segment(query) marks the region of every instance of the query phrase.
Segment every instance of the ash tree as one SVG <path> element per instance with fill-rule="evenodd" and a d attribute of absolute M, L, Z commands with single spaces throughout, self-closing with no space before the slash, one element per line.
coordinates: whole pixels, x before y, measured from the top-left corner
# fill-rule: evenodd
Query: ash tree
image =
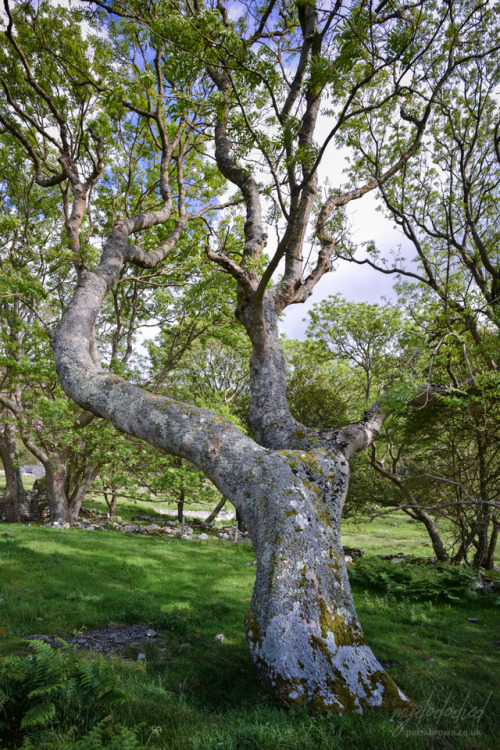
<path fill-rule="evenodd" d="M 298 2 L 234 3 L 111 1 L 86 3 L 87 12 L 56 10 L 71 17 L 73 39 L 64 41 L 49 6 L 11 5 L 5 0 L 9 77 L 4 76 L 0 125 L 23 145 L 39 184 L 66 182 L 75 199 L 66 230 L 76 253 L 81 223 L 100 181 L 117 162 L 113 137 L 128 127 L 131 150 L 142 149 L 147 172 L 138 202 L 109 201 L 109 230 L 99 262 L 79 267 L 75 292 L 51 340 L 63 390 L 82 407 L 126 432 L 198 467 L 235 506 L 249 531 L 258 562 L 254 593 L 245 624 L 250 653 L 262 678 L 284 704 L 307 703 L 312 710 L 363 712 L 370 707 L 392 710 L 409 702 L 384 670 L 365 641 L 353 604 L 339 534 L 342 509 L 348 486 L 350 456 L 372 444 L 386 416 L 380 403 L 373 404 L 359 420 L 341 429 L 312 429 L 294 419 L 287 403 L 285 365 L 277 330 L 278 316 L 289 305 L 305 301 L 331 265 L 343 236 L 344 206 L 387 184 L 418 152 L 437 98 L 447 81 L 496 47 L 497 8 L 490 2 Z M 197 238 L 193 253 L 203 248 L 207 259 L 235 281 L 236 316 L 251 341 L 249 436 L 218 414 L 143 389 L 101 368 L 93 330 L 102 305 L 125 269 L 151 269 L 175 259 L 178 244 L 191 235 Z M 364 115 L 389 131 L 389 146 L 381 146 L 372 172 L 365 166 L 354 179 L 325 192 L 319 187 L 318 166 L 335 144 L 349 146 L 358 138 Z M 82 16 L 86 15 L 85 40 L 93 23 L 101 32 L 94 42 L 114 58 L 106 68 L 106 55 L 77 57 Z M 39 67 L 37 44 L 52 53 L 52 75 Z M 320 112 L 328 125 L 326 138 L 315 137 Z M 77 118 L 75 101 L 88 103 Z"/>

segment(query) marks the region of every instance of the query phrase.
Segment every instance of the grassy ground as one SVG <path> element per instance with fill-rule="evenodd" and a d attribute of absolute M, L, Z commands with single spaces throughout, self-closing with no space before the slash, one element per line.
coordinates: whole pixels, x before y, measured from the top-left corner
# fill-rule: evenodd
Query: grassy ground
<path fill-rule="evenodd" d="M 333 748 L 470 748 L 488 750 L 498 747 L 498 693 L 491 693 L 500 683 L 498 652 L 498 611 L 483 599 L 440 605 L 390 600 L 367 590 L 354 589 L 355 603 L 369 642 L 379 659 L 392 663 L 388 670 L 403 690 L 422 707 L 421 718 L 407 723 L 403 717 L 369 716 L 310 718 L 302 709 L 284 713 L 261 688 L 252 669 L 241 624 L 250 599 L 255 572 L 253 551 L 247 542 L 236 545 L 212 540 L 200 543 L 103 532 L 70 531 L 13 525 L 1 529 L 9 535 L 0 537 L 0 654 L 27 652 L 23 637 L 37 633 L 67 635 L 82 628 L 104 627 L 109 623 L 152 623 L 165 638 L 164 648 L 146 648 L 146 662 L 137 662 L 137 653 L 131 648 L 124 659 L 115 657 L 108 661 L 130 699 L 115 710 L 114 720 L 140 728 L 141 746 L 167 748 L 171 750 L 329 750 Z M 379 519 L 375 525 L 346 523 L 344 542 L 367 548 L 367 553 L 407 551 L 429 554 L 417 528 L 396 517 Z M 223 643 L 214 643 L 215 634 L 225 632 Z M 479 623 L 469 623 L 468 617 L 479 618 Z M 119 507 L 124 519 L 128 512 Z"/>

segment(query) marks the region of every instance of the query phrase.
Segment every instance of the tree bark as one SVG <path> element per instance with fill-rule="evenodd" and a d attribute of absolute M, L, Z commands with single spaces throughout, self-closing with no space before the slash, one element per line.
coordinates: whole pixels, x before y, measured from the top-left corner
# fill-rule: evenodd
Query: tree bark
<path fill-rule="evenodd" d="M 236 512 L 236 522 L 239 532 L 246 533 L 247 529 L 244 521 L 241 515 L 237 510 Z"/>
<path fill-rule="evenodd" d="M 484 569 L 491 570 L 495 569 L 495 555 L 497 542 L 500 529 L 500 524 L 496 513 L 492 520 L 492 529 L 489 542 L 487 554 L 484 563 Z"/>
<path fill-rule="evenodd" d="M 256 472 L 256 477 L 265 488 L 259 500 L 262 510 L 247 520 L 257 559 L 257 576 L 251 605 L 245 623 L 251 655 L 261 677 L 273 690 L 284 704 L 306 703 L 314 711 L 363 712 L 372 706 L 390 710 L 410 704 L 380 664 L 366 642 L 353 604 L 340 537 L 341 512 L 348 485 L 348 465 L 342 453 L 336 456 L 319 449 L 305 454 L 298 451 L 269 452 Z"/>
<path fill-rule="evenodd" d="M 177 510 L 178 522 L 182 524 L 184 520 L 184 509 L 185 495 L 185 491 L 183 486 L 180 491 L 180 495 L 177 504 Z"/>
<path fill-rule="evenodd" d="M 46 474 L 46 483 L 47 495 L 50 507 L 50 517 L 51 521 L 56 521 L 60 523 L 66 523 L 70 521 L 69 504 L 65 489 L 66 469 L 65 464 L 51 461 L 45 466 Z"/>
<path fill-rule="evenodd" d="M 209 524 L 213 522 L 217 517 L 223 508 L 227 500 L 224 496 L 219 503 L 218 503 L 214 509 L 209 515 L 205 521 L 205 523 Z"/>
<path fill-rule="evenodd" d="M 108 499 L 108 491 L 104 491 L 103 493 L 106 503 L 108 507 L 110 521 L 113 522 L 115 518 L 116 507 L 117 497 L 117 489 L 113 487 L 111 490 L 111 499 Z"/>
<path fill-rule="evenodd" d="M 89 463 L 85 468 L 84 472 L 78 480 L 78 483 L 71 495 L 69 502 L 69 509 L 70 519 L 72 523 L 75 523 L 78 519 L 82 504 L 86 495 L 90 489 L 99 472 L 100 467 Z"/>
<path fill-rule="evenodd" d="M 27 514 L 26 501 L 26 494 L 22 482 L 21 474 L 17 464 L 17 455 L 15 441 L 16 430 L 14 424 L 10 423 L 6 423 L 0 430 L 0 457 L 2 461 L 4 469 L 6 482 L 6 489 L 2 502 L 5 521 L 9 523 L 15 522 L 25 519 Z"/>
<path fill-rule="evenodd" d="M 407 511 L 410 516 L 416 520 L 420 521 L 424 524 L 429 536 L 436 559 L 441 562 L 449 562 L 450 558 L 445 549 L 443 541 L 436 522 L 427 512 L 420 509 L 412 509 L 411 511 Z"/>

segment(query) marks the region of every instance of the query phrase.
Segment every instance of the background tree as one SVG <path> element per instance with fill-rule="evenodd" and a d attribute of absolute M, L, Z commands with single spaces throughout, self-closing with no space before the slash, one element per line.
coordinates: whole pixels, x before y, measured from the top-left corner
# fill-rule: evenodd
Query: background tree
<path fill-rule="evenodd" d="M 425 324 L 428 352 L 428 379 L 454 390 L 445 401 L 457 410 L 455 417 L 467 436 L 458 449 L 457 433 L 447 433 L 451 456 L 445 473 L 447 488 L 433 484 L 434 492 L 456 502 L 471 502 L 473 506 L 457 506 L 455 522 L 460 529 L 458 550 L 452 554 L 462 559 L 471 545 L 476 546 L 475 564 L 493 565 L 491 551 L 495 546 L 498 533 L 498 511 L 487 503 L 497 498 L 496 419 L 496 396 L 498 392 L 499 292 L 498 229 L 500 161 L 499 138 L 500 111 L 498 105 L 499 65 L 496 57 L 477 61 L 472 68 L 462 69 L 453 88 L 445 85 L 437 98 L 424 145 L 417 158 L 408 163 L 391 182 L 381 187 L 381 205 L 402 231 L 407 244 L 391 257 L 385 257 L 371 244 L 364 257 L 350 248 L 339 251 L 338 256 L 355 263 L 366 264 L 386 274 L 398 274 L 409 279 L 400 285 L 400 294 L 407 299 L 420 319 L 434 315 L 434 322 Z M 384 139 L 380 131 L 365 129 L 357 144 L 359 158 L 356 163 L 372 170 Z M 416 253 L 413 266 L 408 260 L 408 246 Z M 425 295 L 415 281 L 429 288 Z M 476 486 L 471 476 L 482 478 Z M 441 410 L 440 415 L 449 417 L 449 412 Z M 424 303 L 429 311 L 421 314 Z"/>

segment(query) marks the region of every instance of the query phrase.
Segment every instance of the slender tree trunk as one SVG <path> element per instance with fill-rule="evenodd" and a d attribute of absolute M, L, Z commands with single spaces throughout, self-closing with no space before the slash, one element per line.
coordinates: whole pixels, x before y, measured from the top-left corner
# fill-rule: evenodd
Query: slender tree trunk
<path fill-rule="evenodd" d="M 451 559 L 445 549 L 443 541 L 436 522 L 426 511 L 417 507 L 404 510 L 412 519 L 422 522 L 425 526 L 427 531 L 437 560 L 443 562 L 447 562 Z M 403 477 L 394 470 L 390 470 L 378 459 L 375 445 L 372 445 L 370 458 L 372 467 L 380 474 L 388 479 L 400 489 L 403 482 Z M 407 491 L 407 497 L 408 503 L 413 505 L 418 506 L 418 502 L 415 496 L 412 492 Z"/>
<path fill-rule="evenodd" d="M 445 549 L 443 540 L 440 533 L 436 522 L 427 512 L 420 509 L 414 509 L 408 511 L 408 515 L 424 524 L 429 536 L 436 559 L 441 562 L 449 562 L 450 558 Z"/>
<path fill-rule="evenodd" d="M 71 496 L 69 504 L 69 511 L 72 523 L 75 523 L 78 519 L 82 504 L 87 493 L 90 489 L 99 472 L 100 467 L 89 464 L 85 467 L 83 474 L 79 480 L 78 485 L 74 490 Z"/>
<path fill-rule="evenodd" d="M 2 461 L 4 469 L 6 482 L 6 490 L 2 501 L 4 516 L 6 522 L 16 522 L 25 518 L 27 514 L 26 499 L 26 493 L 23 486 L 20 470 L 17 466 L 17 457 L 15 441 L 16 430 L 14 424 L 10 423 L 6 423 L 0 429 L 0 457 Z"/>
<path fill-rule="evenodd" d="M 184 487 L 181 487 L 180 492 L 179 499 L 177 503 L 177 515 L 179 523 L 183 524 L 184 520 L 184 510 L 185 496 L 185 492 Z"/>
<path fill-rule="evenodd" d="M 476 550 L 473 563 L 477 568 L 483 567 L 488 556 L 489 536 L 489 529 L 492 512 L 491 506 L 484 504 L 478 508 L 477 529 L 477 542 L 475 542 Z M 488 471 L 486 463 L 486 445 L 482 434 L 478 433 L 476 437 L 478 458 L 479 480 L 479 492 L 481 500 L 489 501 L 488 484 Z"/>
<path fill-rule="evenodd" d="M 116 488 L 112 488 L 111 493 L 111 499 L 108 498 L 108 492 L 103 492 L 106 503 L 108 507 L 108 510 L 110 521 L 114 521 L 115 517 L 117 497 L 117 492 Z"/>
<path fill-rule="evenodd" d="M 460 542 L 458 551 L 452 558 L 452 563 L 459 563 L 465 561 L 469 565 L 468 556 L 467 557 L 468 551 L 474 539 L 476 526 L 474 522 L 472 529 L 468 531 L 468 526 L 465 518 L 459 507 L 458 514 L 458 523 L 460 530 L 460 534 L 459 538 Z"/>
<path fill-rule="evenodd" d="M 474 546 L 477 548 L 473 559 L 473 565 L 478 568 L 484 567 L 488 552 L 489 540 L 489 519 L 490 515 L 488 511 L 481 510 L 481 519 L 477 524 L 478 531 L 477 538 L 474 542 Z"/>
<path fill-rule="evenodd" d="M 209 524 L 213 522 L 221 511 L 227 501 L 225 497 L 223 497 L 219 503 L 218 503 L 214 509 L 209 515 L 205 521 L 205 523 Z"/>
<path fill-rule="evenodd" d="M 496 513 L 492 520 L 493 524 L 489 542 L 487 554 L 484 563 L 484 568 L 488 570 L 492 570 L 496 567 L 495 564 L 495 555 L 497 542 L 500 529 L 500 524 Z"/>

